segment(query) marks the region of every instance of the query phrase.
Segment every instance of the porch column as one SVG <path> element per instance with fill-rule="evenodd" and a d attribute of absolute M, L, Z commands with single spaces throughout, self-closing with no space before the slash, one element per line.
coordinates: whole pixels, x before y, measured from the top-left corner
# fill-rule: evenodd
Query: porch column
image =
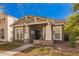
<path fill-rule="evenodd" d="M 52 29 L 51 24 L 48 24 L 46 27 L 46 39 L 44 40 L 46 40 L 48 45 L 53 46 L 53 39 L 52 35 L 53 37 L 52 33 Z"/>
<path fill-rule="evenodd" d="M 49 23 L 46 27 L 46 39 L 44 40 L 52 40 L 52 29 L 50 24 Z"/>
<path fill-rule="evenodd" d="M 29 32 L 30 34 L 28 25 L 26 25 L 25 30 L 25 35 L 24 36 L 25 40 L 24 41 L 28 43 L 29 43 L 30 37 Z"/>
<path fill-rule="evenodd" d="M 61 25 L 60 30 L 60 39 L 62 42 L 63 38 L 63 27 Z"/>

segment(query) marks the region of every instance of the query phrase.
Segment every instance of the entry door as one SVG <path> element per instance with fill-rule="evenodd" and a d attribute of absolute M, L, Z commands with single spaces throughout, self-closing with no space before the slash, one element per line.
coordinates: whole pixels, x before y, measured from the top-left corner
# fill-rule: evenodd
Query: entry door
<path fill-rule="evenodd" d="M 39 30 L 35 30 L 35 39 L 38 40 L 40 39 L 41 35 L 41 31 Z"/>

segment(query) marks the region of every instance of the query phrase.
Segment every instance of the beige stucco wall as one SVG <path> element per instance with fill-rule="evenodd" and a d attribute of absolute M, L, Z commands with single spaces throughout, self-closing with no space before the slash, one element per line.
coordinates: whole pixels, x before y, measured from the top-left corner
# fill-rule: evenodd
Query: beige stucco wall
<path fill-rule="evenodd" d="M 47 25 L 46 28 L 46 39 L 44 40 L 53 40 L 52 35 L 52 30 L 51 25 Z"/>
<path fill-rule="evenodd" d="M 11 31 L 13 31 L 12 27 L 9 26 L 14 22 L 14 20 L 15 18 L 8 15 L 7 15 L 0 13 L 0 21 L 1 19 L 0 26 L 0 30 L 3 29 L 4 29 L 4 39 L 1 39 L 1 37 L 0 37 L 0 41 L 10 41 L 10 39 L 12 36 Z M 5 20 L 6 21 L 3 20 L 4 18 Z"/>
<path fill-rule="evenodd" d="M 17 19 L 16 18 L 9 16 L 7 16 L 7 31 L 8 39 L 7 37 L 8 41 L 12 41 L 11 40 L 13 36 L 12 35 L 13 29 L 10 25 L 13 23 L 15 23 L 13 22 Z"/>
<path fill-rule="evenodd" d="M 6 21 L 7 17 L 8 16 L 4 16 L 6 15 L 0 13 L 0 22 L 1 20 L 0 25 L 0 30 L 3 29 L 4 29 L 4 33 L 5 31 L 4 35 L 5 39 L 1 39 L 1 38 L 0 36 L 0 41 L 7 41 L 7 19 Z M 5 18 L 5 23 L 3 19 L 3 18 Z"/>

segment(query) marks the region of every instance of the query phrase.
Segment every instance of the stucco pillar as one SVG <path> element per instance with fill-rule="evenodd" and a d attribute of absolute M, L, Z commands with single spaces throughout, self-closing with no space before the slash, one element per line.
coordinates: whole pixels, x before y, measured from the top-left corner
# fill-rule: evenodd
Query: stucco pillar
<path fill-rule="evenodd" d="M 46 39 L 44 40 L 52 40 L 52 29 L 50 24 L 49 23 L 46 27 Z"/>
<path fill-rule="evenodd" d="M 63 38 L 63 28 L 62 30 L 63 27 L 61 25 L 60 30 L 60 39 L 62 42 Z"/>
<path fill-rule="evenodd" d="M 53 46 L 53 39 L 52 35 L 53 37 L 52 33 L 52 29 L 51 24 L 48 24 L 46 27 L 46 39 L 44 39 L 48 42 L 46 43 L 49 44 L 51 46 Z"/>
<path fill-rule="evenodd" d="M 29 43 L 30 39 L 30 33 L 29 28 L 26 24 L 25 31 L 25 35 L 24 36 L 25 40 L 24 41 L 28 43 Z"/>

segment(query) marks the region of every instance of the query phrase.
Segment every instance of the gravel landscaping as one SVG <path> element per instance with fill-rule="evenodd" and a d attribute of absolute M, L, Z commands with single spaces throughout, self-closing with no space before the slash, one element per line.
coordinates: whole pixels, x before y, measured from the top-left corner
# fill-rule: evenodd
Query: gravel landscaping
<path fill-rule="evenodd" d="M 68 42 L 54 42 L 54 43 L 53 47 L 31 47 L 24 50 L 16 54 L 16 56 L 79 56 L 79 43 L 77 43 L 75 48 L 73 48 L 69 47 Z"/>

